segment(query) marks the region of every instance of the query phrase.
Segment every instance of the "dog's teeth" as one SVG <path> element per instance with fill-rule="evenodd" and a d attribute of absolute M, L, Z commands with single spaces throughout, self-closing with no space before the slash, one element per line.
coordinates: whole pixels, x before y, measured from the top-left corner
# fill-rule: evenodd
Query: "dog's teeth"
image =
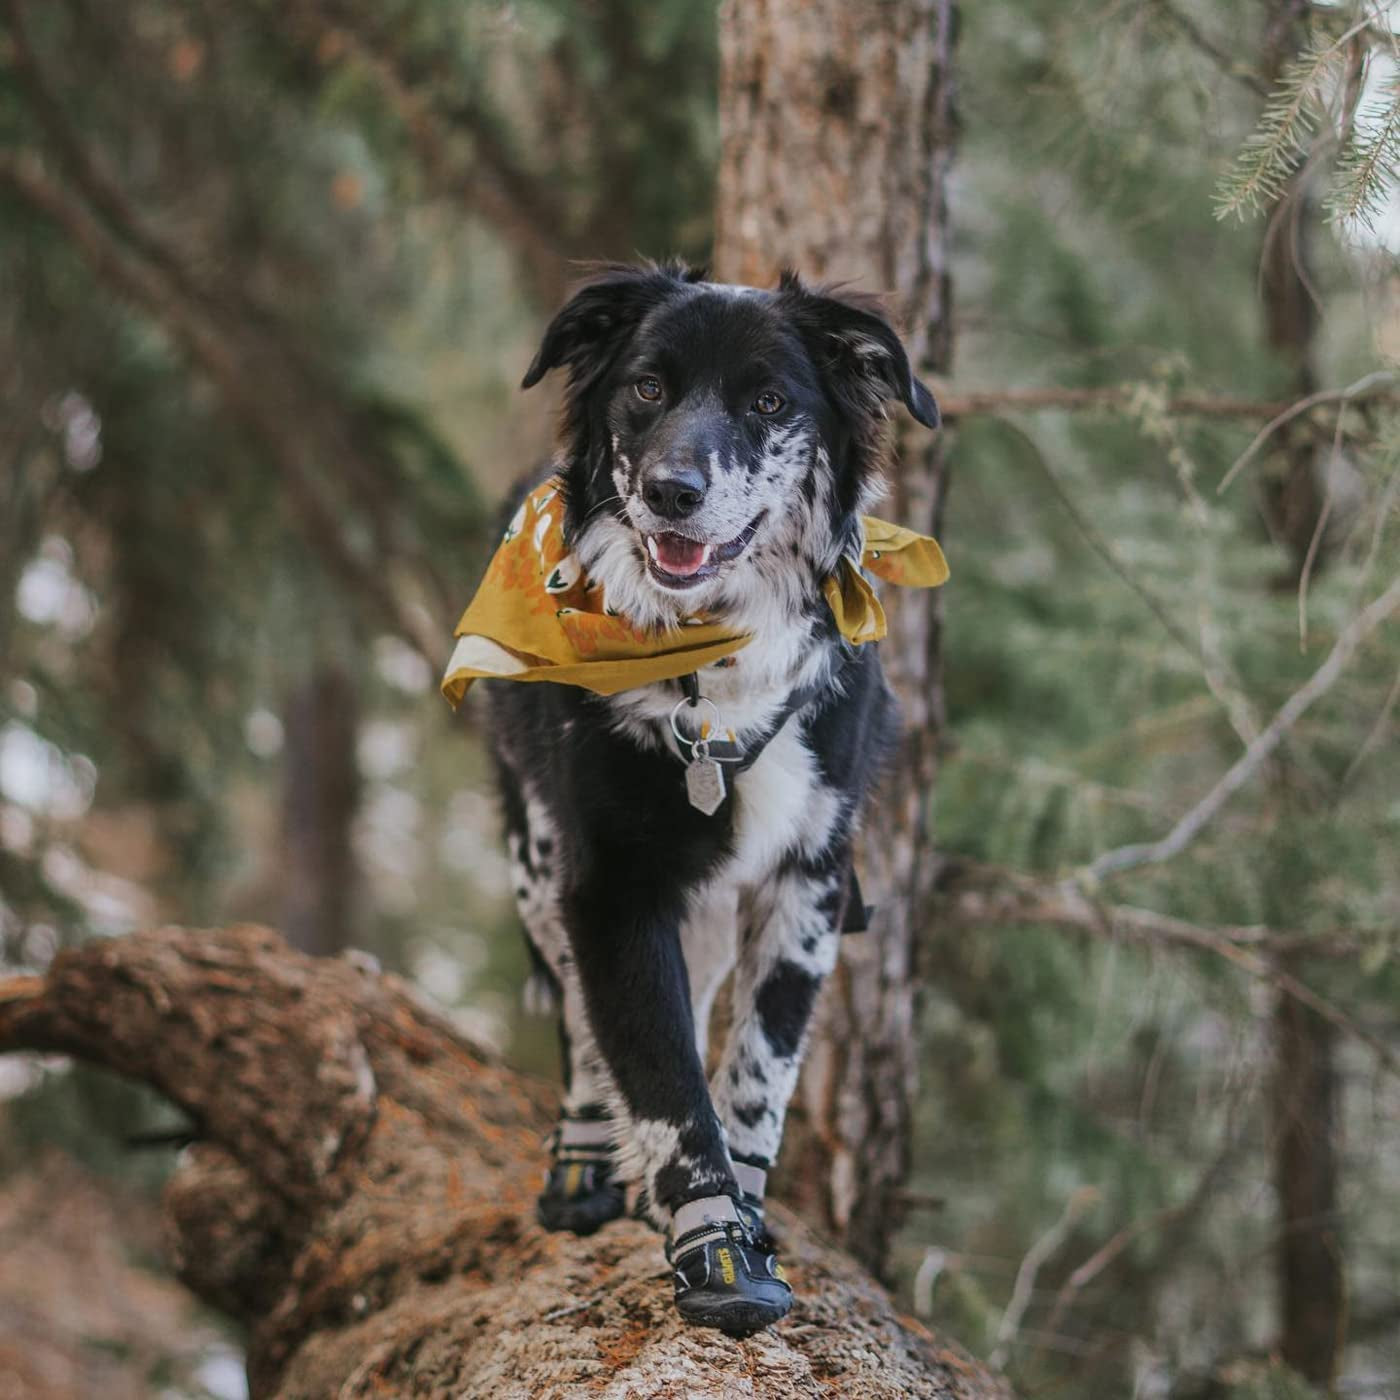
<path fill-rule="evenodd" d="M 713 551 L 713 546 L 707 543 L 704 547 L 699 567 L 702 567 L 709 562 Z"/>
<path fill-rule="evenodd" d="M 648 535 L 646 538 L 646 546 L 651 557 L 654 562 L 660 563 L 658 547 L 655 537 Z"/>

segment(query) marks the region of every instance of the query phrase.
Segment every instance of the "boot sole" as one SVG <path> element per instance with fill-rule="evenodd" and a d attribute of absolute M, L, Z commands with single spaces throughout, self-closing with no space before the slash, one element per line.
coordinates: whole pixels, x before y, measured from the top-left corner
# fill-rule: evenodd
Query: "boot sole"
<path fill-rule="evenodd" d="M 791 1310 L 793 1298 L 790 1293 L 784 1299 L 768 1302 L 734 1296 L 710 1296 L 693 1292 L 675 1303 L 683 1321 L 691 1325 L 717 1329 L 737 1338 L 750 1336 L 779 1321 Z"/>
<path fill-rule="evenodd" d="M 625 1204 L 620 1198 L 614 1202 L 606 1202 L 593 1197 L 584 1197 L 573 1201 L 541 1199 L 537 1200 L 536 1215 L 541 1227 L 553 1232 L 569 1232 L 579 1236 L 589 1236 L 611 1221 L 622 1217 L 625 1212 Z"/>

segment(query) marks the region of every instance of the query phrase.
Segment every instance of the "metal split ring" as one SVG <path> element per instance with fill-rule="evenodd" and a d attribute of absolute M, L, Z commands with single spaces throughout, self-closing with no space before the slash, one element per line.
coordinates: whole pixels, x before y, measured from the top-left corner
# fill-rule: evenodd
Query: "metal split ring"
<path fill-rule="evenodd" d="M 712 700 L 700 695 L 695 701 L 683 697 L 673 708 L 670 715 L 670 726 L 674 736 L 681 743 L 695 749 L 697 744 L 704 744 L 708 747 L 707 741 L 703 739 L 692 740 L 681 732 L 677 722 L 677 715 L 683 707 L 693 708 L 698 704 L 708 706 L 713 716 L 710 727 L 712 733 L 718 729 L 720 721 L 720 712 L 718 707 Z M 702 758 L 709 755 L 699 754 Z"/>

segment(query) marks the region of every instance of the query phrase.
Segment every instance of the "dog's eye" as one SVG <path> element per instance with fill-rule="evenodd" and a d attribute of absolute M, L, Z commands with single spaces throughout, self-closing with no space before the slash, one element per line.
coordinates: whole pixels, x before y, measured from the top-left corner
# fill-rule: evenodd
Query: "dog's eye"
<path fill-rule="evenodd" d="M 785 406 L 785 400 L 776 391 L 768 390 L 759 394 L 755 400 L 753 406 L 754 410 L 762 415 L 769 416 L 776 414 Z"/>
<path fill-rule="evenodd" d="M 659 380 L 653 376 L 644 376 L 635 383 L 635 391 L 640 398 L 648 402 L 657 402 L 662 396 L 662 388 Z"/>

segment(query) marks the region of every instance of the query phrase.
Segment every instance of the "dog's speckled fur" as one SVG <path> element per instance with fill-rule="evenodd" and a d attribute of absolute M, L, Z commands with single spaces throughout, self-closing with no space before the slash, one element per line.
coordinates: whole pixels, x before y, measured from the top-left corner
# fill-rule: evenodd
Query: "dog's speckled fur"
<path fill-rule="evenodd" d="M 585 572 L 604 585 L 607 606 L 645 626 L 666 627 L 703 612 L 754 638 L 738 655 L 700 672 L 700 687 L 742 739 L 766 732 L 794 692 L 813 686 L 814 698 L 789 715 L 713 817 L 691 808 L 666 721 L 682 692 L 670 681 L 605 698 L 567 685 L 490 683 L 493 729 L 518 900 L 530 937 L 562 990 L 573 1110 L 603 1099 L 614 1116 L 620 1160 L 661 1226 L 683 1202 L 736 1192 L 730 1152 L 761 1163 L 775 1158 L 815 996 L 833 966 L 850 883 L 851 833 L 893 736 L 895 713 L 874 646 L 851 648 L 837 634 L 819 587 L 844 555 L 860 558 L 860 514 L 877 496 L 885 403 L 896 398 L 930 428 L 938 413 L 889 325 L 872 304 L 808 289 L 789 274 L 773 292 L 716 285 L 683 266 L 609 267 L 579 291 L 550 324 L 525 386 L 561 365 L 570 371 L 557 468 L 564 481 L 567 536 Z M 752 533 L 742 551 L 690 586 L 672 586 L 648 565 L 646 536 L 668 532 L 719 547 Z M 706 1023 L 719 982 L 734 969 L 733 1023 L 712 1087 L 702 1069 Z M 648 484 L 683 471 L 696 488 L 684 514 L 658 510 Z"/>

